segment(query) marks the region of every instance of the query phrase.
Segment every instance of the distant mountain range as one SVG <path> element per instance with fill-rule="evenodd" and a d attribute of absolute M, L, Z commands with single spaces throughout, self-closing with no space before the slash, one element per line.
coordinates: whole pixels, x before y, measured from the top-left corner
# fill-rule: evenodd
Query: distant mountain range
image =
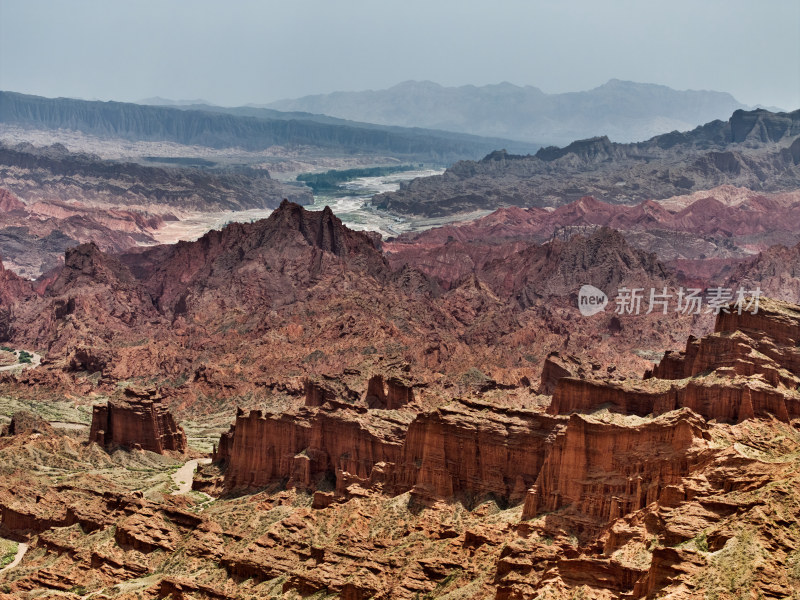
<path fill-rule="evenodd" d="M 203 99 L 192 99 L 190 100 L 186 99 L 174 100 L 158 96 L 137 100 L 135 104 L 145 105 L 166 106 L 177 106 L 200 105 L 207 105 L 211 107 L 212 103 Z"/>
<path fill-rule="evenodd" d="M 201 169 L 185 166 L 148 166 L 137 163 L 105 160 L 90 154 L 71 152 L 60 143 L 41 148 L 26 143 L 11 145 L 0 141 L 0 185 L 28 202 L 77 199 L 97 205 L 108 204 L 119 206 L 161 205 L 188 210 L 237 210 L 275 208 L 284 197 L 307 205 L 314 200 L 310 189 L 300 184 L 283 183 L 272 179 L 265 169 L 234 168 L 224 169 Z"/>
<path fill-rule="evenodd" d="M 512 155 L 503 151 L 493 152 L 479 161 L 461 161 L 448 168 L 442 175 L 412 180 L 396 191 L 377 195 L 370 201 L 378 208 L 395 212 L 437 217 L 504 206 L 543 207 L 559 206 L 587 195 L 615 204 L 632 204 L 653 199 L 658 200 L 724 185 L 731 185 L 764 192 L 791 190 L 800 188 L 800 109 L 790 113 L 774 113 L 760 109 L 752 111 L 736 110 L 727 121 L 716 120 L 686 132 L 675 132 L 656 136 L 645 142 L 622 144 L 611 142 L 606 136 L 576 141 L 563 148 L 553 147 L 542 148 L 534 155 Z"/>
<path fill-rule="evenodd" d="M 297 113 L 285 114 L 272 110 L 248 107 L 225 108 L 206 105 L 176 106 L 150 106 L 129 103 L 90 101 L 61 98 L 54 99 L 9 92 L 0 92 L 0 124 L 40 130 L 58 129 L 71 130 L 102 138 L 135 141 L 164 141 L 222 149 L 239 148 L 250 151 L 257 151 L 276 146 L 315 149 L 327 155 L 371 155 L 445 164 L 461 159 L 476 158 L 500 147 L 519 152 L 535 151 L 539 145 L 451 132 L 383 126 Z"/>
<path fill-rule="evenodd" d="M 548 94 L 535 87 L 521 87 L 507 83 L 483 86 L 444 87 L 429 81 L 408 81 L 385 90 L 353 92 L 339 92 L 278 101 L 265 106 L 279 110 L 304 111 L 379 124 L 430 128 L 546 144 L 564 145 L 574 140 L 603 135 L 617 142 L 642 141 L 655 135 L 676 130 L 686 130 L 715 119 L 726 119 L 734 110 L 747 108 L 727 93 L 711 91 L 678 91 L 662 85 L 612 80 L 589 91 Z"/>

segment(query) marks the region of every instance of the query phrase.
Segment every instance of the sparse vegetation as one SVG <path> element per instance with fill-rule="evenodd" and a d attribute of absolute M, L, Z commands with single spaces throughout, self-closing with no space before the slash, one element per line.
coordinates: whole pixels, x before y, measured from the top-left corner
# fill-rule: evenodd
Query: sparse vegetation
<path fill-rule="evenodd" d="M 479 369 L 472 367 L 463 374 L 461 378 L 462 383 L 467 386 L 480 386 L 487 382 L 489 378 L 481 371 Z"/>
<path fill-rule="evenodd" d="M 0 570 L 11 563 L 14 559 L 18 550 L 18 543 L 0 538 Z"/>
<path fill-rule="evenodd" d="M 788 571 L 789 578 L 794 580 L 800 583 L 800 550 L 797 550 L 791 555 L 787 561 Z"/>
<path fill-rule="evenodd" d="M 695 545 L 697 549 L 703 552 L 708 552 L 709 548 L 707 538 L 707 533 L 703 532 L 694 538 Z"/>
<path fill-rule="evenodd" d="M 710 600 L 728 598 L 739 600 L 751 599 L 752 584 L 755 576 L 765 556 L 765 551 L 759 542 L 755 532 L 749 529 L 742 529 L 717 553 L 711 559 L 710 568 L 703 571 L 696 581 L 699 588 L 706 591 L 706 597 Z M 694 543 L 699 546 L 697 537 Z"/>

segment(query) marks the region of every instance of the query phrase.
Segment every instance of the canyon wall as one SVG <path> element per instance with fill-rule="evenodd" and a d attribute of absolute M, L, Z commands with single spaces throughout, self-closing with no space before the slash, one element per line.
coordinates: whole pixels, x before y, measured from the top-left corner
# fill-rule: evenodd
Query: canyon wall
<path fill-rule="evenodd" d="M 395 477 L 396 491 L 412 490 L 417 495 L 430 498 L 446 498 L 463 495 L 478 497 L 491 495 L 501 502 L 521 500 L 529 486 L 534 482 L 543 462 L 551 438 L 562 424 L 562 419 L 528 410 L 500 410 L 486 403 L 462 400 L 452 403 L 433 412 L 421 414 L 410 424 L 403 449 L 402 461 L 398 466 Z"/>
<path fill-rule="evenodd" d="M 681 408 L 689 408 L 708 420 L 716 419 L 721 422 L 736 423 L 748 418 L 761 417 L 765 418 L 774 417 L 786 422 L 800 415 L 800 395 L 794 390 L 779 390 L 760 379 L 755 378 L 745 384 L 734 385 L 725 379 L 708 377 L 704 380 L 680 380 L 672 382 L 651 379 L 626 387 L 617 383 L 596 382 L 569 378 L 561 378 L 547 412 L 554 415 L 591 412 L 604 408 L 620 413 L 641 416 L 656 416 Z"/>
<path fill-rule="evenodd" d="M 255 488 L 283 480 L 292 487 L 315 488 L 326 479 L 340 491 L 353 482 L 364 482 L 369 486 L 379 477 L 374 467 L 379 464 L 396 464 L 400 456 L 402 438 L 411 417 L 399 420 L 387 415 L 371 419 L 368 425 L 362 421 L 362 413 L 343 404 L 330 405 L 320 410 L 304 408 L 294 413 L 275 415 L 252 411 L 248 414 L 240 413 L 230 431 L 222 436 L 215 458 L 226 463 L 225 485 L 228 489 Z"/>
<path fill-rule="evenodd" d="M 553 512 L 567 507 L 583 519 L 602 524 L 639 509 L 656 500 L 666 486 L 677 484 L 702 459 L 702 453 L 709 445 L 710 436 L 706 431 L 705 420 L 690 410 L 683 409 L 653 420 L 644 420 L 627 417 L 619 422 L 607 422 L 576 414 L 571 416 L 565 431 L 556 439 L 533 486 L 526 496 L 522 518 L 530 518 L 544 512 Z"/>
<path fill-rule="evenodd" d="M 167 451 L 185 452 L 187 448 L 187 440 L 184 430 L 176 424 L 172 415 L 162 403 L 162 399 L 158 394 L 148 391 L 141 392 L 129 389 L 123 399 L 111 400 L 105 405 L 97 405 L 93 407 L 93 412 L 89 440 L 105 447 L 122 446 L 160 453 Z"/>
<path fill-rule="evenodd" d="M 454 499 L 468 505 L 489 497 L 502 504 L 524 502 L 523 519 L 553 513 L 576 533 L 597 533 L 605 524 L 655 502 L 708 460 L 715 450 L 710 441 L 709 422 L 735 424 L 752 418 L 787 423 L 800 416 L 800 372 L 794 334 L 799 319 L 781 303 L 766 301 L 762 318 L 719 316 L 716 333 L 689 341 L 685 352 L 668 354 L 644 379 L 613 378 L 610 369 L 606 379 L 580 379 L 594 369 L 577 359 L 549 355 L 541 388 L 555 387 L 547 410 L 505 407 L 475 398 L 460 398 L 433 410 L 417 412 L 407 405 L 413 398 L 412 385 L 401 378 L 370 377 L 364 399 L 331 376 L 306 383 L 306 406 L 278 415 L 240 412 L 230 431 L 222 437 L 214 457 L 225 469 L 225 489 L 251 489 L 278 483 L 316 490 L 314 508 L 322 508 L 368 489 L 394 495 L 409 492 L 422 501 Z"/>
<path fill-rule="evenodd" d="M 338 403 L 319 410 L 304 408 L 292 413 L 265 415 L 260 411 L 239 414 L 230 431 L 222 436 L 214 459 L 227 465 L 224 483 L 227 489 L 256 488 L 284 480 L 291 486 L 313 488 L 325 480 L 342 495 L 352 483 L 396 493 L 410 491 L 423 498 L 450 497 L 456 495 L 483 496 L 491 494 L 501 501 L 521 501 L 528 487 L 533 484 L 544 459 L 546 445 L 564 419 L 526 410 L 489 411 L 491 405 L 461 400 L 432 412 L 418 415 L 370 410 L 357 410 Z"/>

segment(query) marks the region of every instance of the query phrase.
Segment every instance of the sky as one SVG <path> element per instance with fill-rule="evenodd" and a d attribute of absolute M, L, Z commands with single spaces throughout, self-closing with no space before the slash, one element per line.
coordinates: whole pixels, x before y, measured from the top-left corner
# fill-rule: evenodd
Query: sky
<path fill-rule="evenodd" d="M 52 97 L 131 101 L 157 96 L 173 99 L 202 99 L 225 106 L 263 103 L 311 94 L 385 88 L 407 80 L 431 80 L 446 86 L 507 82 L 535 86 L 549 93 L 588 90 L 613 78 L 666 85 L 676 89 L 703 89 L 729 92 L 743 104 L 773 106 L 789 110 L 800 108 L 800 1 L 796 0 L 457 0 L 266 0 L 256 1 L 156 0 L 0 0 L 0 89 Z"/>

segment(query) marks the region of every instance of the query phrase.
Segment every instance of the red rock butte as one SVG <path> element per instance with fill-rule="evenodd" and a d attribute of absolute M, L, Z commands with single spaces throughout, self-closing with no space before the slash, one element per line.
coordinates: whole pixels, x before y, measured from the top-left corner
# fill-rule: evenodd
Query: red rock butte
<path fill-rule="evenodd" d="M 162 454 L 167 451 L 186 452 L 187 442 L 184 430 L 176 424 L 172 415 L 162 403 L 162 398 L 154 389 L 127 388 L 125 392 L 125 399 L 111 400 L 105 405 L 94 406 L 89 441 L 105 447 L 121 446 L 133 449 L 146 450 Z"/>
<path fill-rule="evenodd" d="M 503 409 L 475 400 L 458 399 L 432 412 L 385 411 L 380 408 L 401 408 L 405 403 L 389 403 L 380 375 L 369 380 L 367 401 L 359 403 L 337 391 L 333 383 L 306 382 L 306 406 L 295 413 L 267 414 L 259 410 L 239 414 L 234 425 L 220 440 L 214 459 L 224 466 L 226 489 L 258 488 L 283 479 L 291 486 L 314 490 L 324 479 L 333 479 L 336 492 L 318 492 L 314 504 L 323 507 L 333 501 L 344 501 L 359 489 L 375 489 L 392 495 L 409 491 L 423 499 L 442 499 L 490 496 L 504 503 L 524 501 L 524 518 L 569 507 L 581 533 L 596 533 L 607 523 L 656 501 L 706 459 L 710 449 L 709 421 L 735 423 L 754 418 L 775 419 L 786 422 L 800 417 L 800 348 L 800 309 L 787 303 L 762 299 L 758 314 L 720 313 L 715 333 L 698 340 L 690 339 L 685 353 L 669 353 L 645 379 L 616 382 L 592 378 L 576 359 L 551 355 L 543 372 L 543 390 L 555 389 L 546 413 L 528 409 Z"/>

